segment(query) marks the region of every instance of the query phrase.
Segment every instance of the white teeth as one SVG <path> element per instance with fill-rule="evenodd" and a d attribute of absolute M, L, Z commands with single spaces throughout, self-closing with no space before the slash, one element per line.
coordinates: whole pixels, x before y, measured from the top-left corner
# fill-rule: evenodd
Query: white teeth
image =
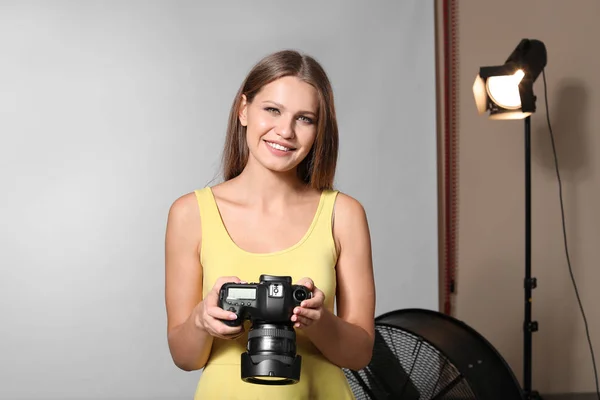
<path fill-rule="evenodd" d="M 276 149 L 283 151 L 290 151 L 291 149 L 280 145 L 275 143 L 269 142 L 267 142 L 268 145 Z"/>

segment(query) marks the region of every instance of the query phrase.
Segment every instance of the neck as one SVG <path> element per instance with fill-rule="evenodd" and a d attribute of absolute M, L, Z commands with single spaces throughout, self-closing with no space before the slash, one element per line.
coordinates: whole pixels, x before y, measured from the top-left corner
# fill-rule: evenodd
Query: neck
<path fill-rule="evenodd" d="M 247 165 L 240 175 L 235 178 L 237 187 L 236 191 L 245 198 L 248 202 L 264 204 L 265 205 L 284 202 L 305 192 L 310 188 L 303 182 L 298 177 L 295 169 L 287 172 L 277 172 L 271 171 L 256 163 L 249 161 Z"/>

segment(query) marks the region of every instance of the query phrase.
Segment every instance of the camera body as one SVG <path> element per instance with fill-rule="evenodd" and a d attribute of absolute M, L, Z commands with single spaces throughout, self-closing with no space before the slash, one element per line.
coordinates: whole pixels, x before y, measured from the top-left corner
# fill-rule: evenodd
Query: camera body
<path fill-rule="evenodd" d="M 229 282 L 222 285 L 219 294 L 219 306 L 223 309 L 234 313 L 239 317 L 235 320 L 221 320 L 229 326 L 241 326 L 247 319 L 252 322 L 248 335 L 247 352 L 241 353 L 241 380 L 250 383 L 268 385 L 282 385 L 295 384 L 300 380 L 301 356 L 296 354 L 296 335 L 291 318 L 295 307 L 300 305 L 303 300 L 311 298 L 312 294 L 305 286 L 292 284 L 292 278 L 288 276 L 276 276 L 262 274 L 259 283 L 238 284 Z"/>
<path fill-rule="evenodd" d="M 289 323 L 295 307 L 300 305 L 303 300 L 311 298 L 312 294 L 304 285 L 293 285 L 291 277 L 266 275 L 262 274 L 259 283 L 240 284 L 236 283 L 224 283 L 220 289 L 219 298 L 219 306 L 223 309 L 235 313 L 238 317 L 235 321 L 225 320 L 224 323 L 230 326 L 240 326 L 246 319 L 255 322 L 263 322 L 272 324 Z"/>

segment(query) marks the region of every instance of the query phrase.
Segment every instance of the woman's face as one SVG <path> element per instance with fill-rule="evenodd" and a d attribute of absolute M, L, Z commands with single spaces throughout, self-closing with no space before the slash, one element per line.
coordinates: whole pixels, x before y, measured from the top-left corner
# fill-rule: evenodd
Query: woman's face
<path fill-rule="evenodd" d="M 309 152 L 315 140 L 317 131 L 316 127 L 318 107 L 318 94 L 314 87 L 294 77 L 283 77 L 263 87 L 254 98 L 252 103 L 248 104 L 244 95 L 240 111 L 240 121 L 242 125 L 247 127 L 246 137 L 249 150 L 250 163 L 256 161 L 266 168 L 278 172 L 287 172 L 296 168 Z"/>

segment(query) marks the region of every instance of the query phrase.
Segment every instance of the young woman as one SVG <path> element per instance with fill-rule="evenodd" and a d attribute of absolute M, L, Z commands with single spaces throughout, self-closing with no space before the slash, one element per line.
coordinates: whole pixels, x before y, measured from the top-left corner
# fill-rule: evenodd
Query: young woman
<path fill-rule="evenodd" d="M 332 89 L 326 73 L 313 58 L 294 51 L 280 51 L 266 57 L 254 66 L 236 94 L 229 119 L 224 155 L 224 182 L 186 194 L 174 201 L 169 212 L 166 233 L 166 302 L 168 321 L 168 343 L 174 363 L 183 370 L 190 371 L 204 368 L 196 392 L 196 399 L 352 399 L 353 395 L 341 368 L 360 369 L 370 363 L 374 339 L 374 316 L 375 296 L 369 228 L 364 209 L 357 200 L 332 188 L 338 151 L 338 131 Z M 240 379 L 240 355 L 246 351 L 248 325 L 230 327 L 222 322 L 236 317 L 218 306 L 218 290 L 224 282 L 258 282 L 261 274 L 292 276 L 293 283 L 303 285 L 312 291 L 312 296 L 295 309 L 291 319 L 297 335 L 297 353 L 303 357 L 299 384 L 270 386 L 247 383 Z M 337 315 L 333 312 L 336 299 Z"/>

